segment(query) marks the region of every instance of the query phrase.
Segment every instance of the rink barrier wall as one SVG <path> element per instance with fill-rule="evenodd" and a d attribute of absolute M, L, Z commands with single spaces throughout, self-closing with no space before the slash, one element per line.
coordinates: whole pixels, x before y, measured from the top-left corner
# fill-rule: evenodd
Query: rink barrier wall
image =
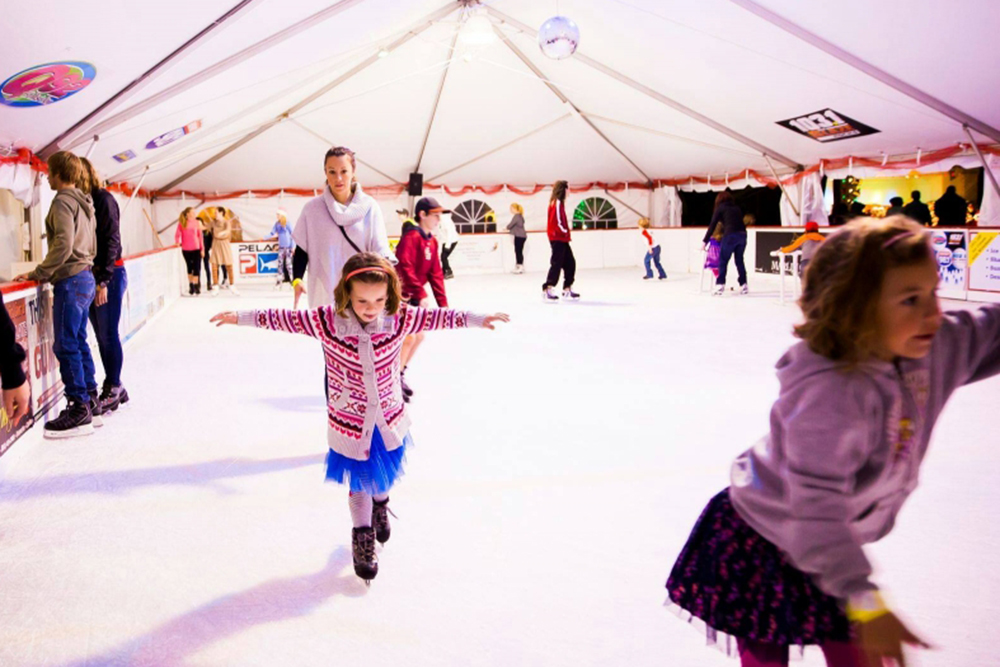
<path fill-rule="evenodd" d="M 17 341 L 27 352 L 25 370 L 29 380 L 31 395 L 31 412 L 13 424 L 0 408 L 0 462 L 14 443 L 35 424 L 55 416 L 63 391 L 53 347 L 52 290 L 50 285 L 28 282 L 24 283 L 7 283 L 0 285 L 5 304 L 15 324 Z M 179 297 L 183 272 L 181 255 L 177 246 L 146 252 L 124 258 L 128 284 L 123 302 L 119 332 L 124 344 Z M 100 358 L 93 330 L 88 323 L 88 339 L 100 375 Z"/>

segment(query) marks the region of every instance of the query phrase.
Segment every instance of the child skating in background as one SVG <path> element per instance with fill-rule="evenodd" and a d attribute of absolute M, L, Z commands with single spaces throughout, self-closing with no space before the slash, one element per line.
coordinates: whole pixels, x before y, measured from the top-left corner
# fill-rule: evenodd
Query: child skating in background
<path fill-rule="evenodd" d="M 709 626 L 712 638 L 735 637 L 743 666 L 787 666 L 790 645 L 819 644 L 830 667 L 882 666 L 884 660 L 903 664 L 903 644 L 925 646 L 888 607 L 871 579 L 872 569 L 862 546 L 886 536 L 907 496 L 915 489 L 933 427 L 950 394 L 959 387 L 1000 373 L 1000 304 L 941 314 L 936 293 L 939 278 L 934 252 L 921 225 L 899 215 L 881 220 L 859 219 L 826 239 L 812 260 L 800 302 L 805 321 L 794 330 L 802 341 L 790 348 L 777 364 L 780 392 L 770 416 L 771 432 L 733 463 L 730 486 L 709 501 L 666 582 L 670 601 Z"/>
<path fill-rule="evenodd" d="M 639 218 L 638 225 L 648 245 L 647 251 L 644 260 L 645 272 L 644 279 L 649 280 L 653 278 L 652 264 L 655 263 L 660 280 L 665 280 L 667 275 L 660 261 L 661 249 L 660 245 L 654 237 L 650 227 L 650 221 L 646 218 Z"/>
<path fill-rule="evenodd" d="M 288 224 L 286 210 L 279 208 L 277 212 L 277 220 L 272 228 L 270 241 L 278 241 L 279 245 L 278 254 L 277 278 L 275 288 L 279 290 L 284 282 L 291 283 L 292 267 L 292 261 L 295 245 L 292 235 L 292 230 Z"/>
<path fill-rule="evenodd" d="M 704 267 L 710 269 L 715 277 L 718 278 L 720 264 L 721 252 L 721 241 L 723 234 L 723 228 L 719 224 L 705 245 L 706 255 Z"/>
<path fill-rule="evenodd" d="M 323 347 L 328 373 L 328 453 L 326 479 L 348 485 L 350 490 L 349 503 L 353 523 L 352 540 L 353 561 L 356 574 L 368 582 L 379 573 L 375 553 L 375 540 L 384 543 L 391 537 L 388 516 L 389 491 L 402 472 L 405 450 L 410 443 L 410 421 L 402 400 L 400 381 L 400 352 L 406 335 L 429 330 L 475 327 L 494 329 L 494 323 L 510 321 L 506 314 L 485 316 L 449 310 L 427 310 L 402 303 L 399 279 L 388 260 L 367 252 L 349 258 L 334 293 L 335 304 L 305 311 L 277 309 L 219 313 L 210 320 L 218 325 L 235 324 L 302 334 L 318 339 Z"/>
<path fill-rule="evenodd" d="M 814 221 L 809 221 L 805 227 L 805 233 L 798 237 L 790 244 L 780 249 L 782 253 L 791 253 L 801 249 L 801 256 L 799 264 L 800 275 L 805 275 L 805 270 L 818 248 L 827 238 L 819 232 L 819 227 L 818 223 Z"/>

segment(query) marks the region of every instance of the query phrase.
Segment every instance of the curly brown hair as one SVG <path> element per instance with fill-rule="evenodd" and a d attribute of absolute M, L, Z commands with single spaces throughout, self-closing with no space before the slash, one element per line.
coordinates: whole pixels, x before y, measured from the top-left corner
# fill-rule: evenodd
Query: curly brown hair
<path fill-rule="evenodd" d="M 915 265 L 934 258 L 926 229 L 906 216 L 897 215 L 881 219 L 857 218 L 829 237 L 820 245 L 806 270 L 803 292 L 799 302 L 805 321 L 794 329 L 795 335 L 805 341 L 813 352 L 834 360 L 854 365 L 871 357 L 878 346 L 877 307 L 885 274 L 889 269 Z"/>
<path fill-rule="evenodd" d="M 344 317 L 350 305 L 351 285 L 356 282 L 368 284 L 387 284 L 387 297 L 385 310 L 388 315 L 396 315 L 399 311 L 402 301 L 400 280 L 391 263 L 380 255 L 365 252 L 353 255 L 344 265 L 341 278 L 334 291 L 336 314 Z M 353 276 L 348 281 L 344 278 L 354 272 L 367 268 L 374 269 Z"/>

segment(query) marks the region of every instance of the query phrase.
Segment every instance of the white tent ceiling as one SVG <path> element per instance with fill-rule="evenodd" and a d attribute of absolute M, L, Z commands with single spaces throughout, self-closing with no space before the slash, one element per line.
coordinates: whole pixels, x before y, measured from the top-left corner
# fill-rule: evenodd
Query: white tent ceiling
<path fill-rule="evenodd" d="M 804 3 L 793 0 L 560 0 L 558 9 L 581 26 L 581 47 L 574 58 L 553 62 L 540 53 L 532 30 L 557 11 L 554 0 L 490 0 L 482 9 L 505 39 L 474 48 L 455 40 L 462 30 L 463 3 L 450 0 L 191 0 L 100 3 L 97 8 L 64 1 L 6 6 L 4 18 L 17 27 L 0 46 L 3 78 L 33 65 L 60 60 L 93 62 L 98 74 L 91 86 L 59 103 L 29 110 L 0 105 L 0 142 L 40 151 L 217 20 L 231 13 L 200 41 L 148 77 L 134 94 L 123 97 L 59 142 L 84 154 L 95 132 L 101 137 L 90 156 L 105 175 L 135 183 L 148 165 L 144 188 L 203 192 L 322 186 L 321 155 L 331 143 L 351 146 L 363 162 L 358 173 L 365 186 L 400 183 L 418 166 L 427 179 L 446 185 L 535 184 L 565 178 L 575 183 L 638 181 L 767 169 L 761 149 L 781 168 L 847 155 L 904 154 L 968 141 L 960 122 L 845 62 L 759 15 L 766 9 L 990 127 L 1000 127 L 1000 70 L 991 65 L 1000 4 L 987 0 L 915 3 L 905 0 L 843 0 L 838 3 Z M 824 144 L 777 125 L 778 121 L 829 107 L 880 130 L 877 134 Z M 323 11 L 325 15 L 287 40 L 237 57 L 235 63 L 172 95 L 178 84 Z M 203 127 L 169 146 L 147 151 L 150 139 L 200 119 Z M 715 128 L 628 84 L 629 79 L 711 120 Z M 138 156 L 120 165 L 111 156 L 130 149 Z"/>

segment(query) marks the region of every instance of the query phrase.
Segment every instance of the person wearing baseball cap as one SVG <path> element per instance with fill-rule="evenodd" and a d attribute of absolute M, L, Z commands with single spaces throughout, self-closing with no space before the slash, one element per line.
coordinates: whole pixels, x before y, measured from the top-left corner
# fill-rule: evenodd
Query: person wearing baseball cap
<path fill-rule="evenodd" d="M 404 231 L 396 248 L 397 270 L 400 280 L 403 299 L 412 306 L 431 308 L 431 302 L 423 285 L 430 283 L 438 308 L 447 308 L 448 304 L 445 290 L 444 275 L 438 252 L 438 244 L 434 234 L 440 225 L 442 213 L 449 213 L 434 198 L 422 198 L 416 203 L 414 216 L 418 225 Z M 405 380 L 405 371 L 415 352 L 423 340 L 424 334 L 418 333 L 406 337 L 401 352 L 401 382 L 405 401 L 409 402 L 413 392 Z"/>

